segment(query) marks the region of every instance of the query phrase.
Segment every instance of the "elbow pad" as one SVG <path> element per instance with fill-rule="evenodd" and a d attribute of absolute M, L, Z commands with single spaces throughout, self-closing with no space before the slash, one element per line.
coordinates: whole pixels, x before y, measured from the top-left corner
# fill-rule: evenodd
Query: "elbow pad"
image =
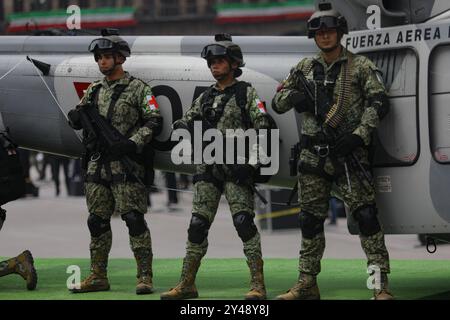
<path fill-rule="evenodd" d="M 376 105 L 377 114 L 380 120 L 382 120 L 389 113 L 390 109 L 390 102 L 387 95 L 383 93 L 377 95 L 370 100 L 370 104 L 371 106 L 375 106 Z"/>

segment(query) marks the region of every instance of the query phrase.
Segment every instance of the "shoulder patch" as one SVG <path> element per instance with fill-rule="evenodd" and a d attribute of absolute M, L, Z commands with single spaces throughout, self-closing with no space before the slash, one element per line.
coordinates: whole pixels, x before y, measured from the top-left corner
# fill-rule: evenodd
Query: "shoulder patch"
<path fill-rule="evenodd" d="M 261 113 L 266 114 L 267 112 L 265 105 L 259 98 L 256 98 L 255 101 L 258 108 L 260 112 Z"/>
<path fill-rule="evenodd" d="M 159 109 L 158 102 L 157 104 L 156 97 L 153 95 L 146 95 L 147 105 L 151 111 L 153 111 Z"/>

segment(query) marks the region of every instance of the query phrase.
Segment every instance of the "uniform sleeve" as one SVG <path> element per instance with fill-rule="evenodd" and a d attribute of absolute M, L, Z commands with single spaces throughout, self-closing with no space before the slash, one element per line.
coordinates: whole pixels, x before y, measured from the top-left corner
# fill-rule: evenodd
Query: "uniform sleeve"
<path fill-rule="evenodd" d="M 175 127 L 192 128 L 194 124 L 194 121 L 197 121 L 202 119 L 201 112 L 201 100 L 203 96 L 203 94 L 201 94 L 192 104 L 190 108 L 187 111 L 182 118 L 176 121 L 173 126 Z"/>
<path fill-rule="evenodd" d="M 157 136 L 161 132 L 162 126 L 162 117 L 160 113 L 159 107 L 155 97 L 153 94 L 150 86 L 144 83 L 140 96 L 138 100 L 138 106 L 141 110 L 142 122 L 144 125 L 129 139 L 135 142 L 140 150 L 143 146 L 151 141 L 153 137 Z"/>
<path fill-rule="evenodd" d="M 256 90 L 252 87 L 248 87 L 247 92 L 247 110 L 249 117 L 254 129 L 256 129 L 259 137 L 258 142 L 250 147 L 250 151 L 249 164 L 256 168 L 260 166 L 261 159 L 267 157 L 267 150 L 265 149 L 258 143 L 262 138 L 267 140 L 266 147 L 270 142 L 270 131 L 271 127 L 270 123 L 269 116 L 265 107 L 263 103 L 257 94 Z M 259 131 L 259 129 L 266 129 L 268 130 Z M 263 162 L 266 163 L 267 161 Z"/>
<path fill-rule="evenodd" d="M 286 79 L 282 81 L 277 90 L 277 92 L 274 97 L 272 103 L 272 107 L 274 111 L 280 114 L 284 113 L 290 110 L 294 107 L 290 101 L 289 97 L 293 93 L 298 90 L 298 86 L 299 84 L 298 80 L 297 75 L 298 70 L 302 70 L 304 65 L 306 61 L 304 58 L 298 65 L 291 69 L 289 74 Z"/>
<path fill-rule="evenodd" d="M 354 131 L 353 133 L 361 137 L 366 145 L 371 144 L 371 135 L 373 131 L 379 124 L 380 120 L 384 118 L 389 111 L 389 102 L 384 84 L 380 72 L 370 60 L 366 59 L 361 65 L 361 70 L 359 74 L 360 77 L 359 82 L 362 87 L 366 106 L 362 115 L 360 124 Z"/>
<path fill-rule="evenodd" d="M 256 90 L 252 87 L 248 87 L 247 92 L 247 108 L 251 123 L 255 129 L 270 129 L 270 125 L 267 113 L 266 107 L 258 96 Z"/>

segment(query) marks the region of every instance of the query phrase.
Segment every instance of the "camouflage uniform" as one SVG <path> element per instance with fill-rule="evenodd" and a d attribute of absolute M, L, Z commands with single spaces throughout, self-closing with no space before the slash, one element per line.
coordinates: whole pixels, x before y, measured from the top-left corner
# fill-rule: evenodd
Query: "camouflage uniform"
<path fill-rule="evenodd" d="M 206 170 L 211 170 L 213 176 L 218 180 L 223 182 L 223 192 L 229 204 L 232 217 L 240 212 L 250 212 L 254 217 L 254 195 L 252 189 L 247 185 L 240 185 L 235 183 L 235 178 L 226 165 L 216 165 L 208 166 L 204 164 L 197 166 L 196 175 L 205 174 Z M 211 225 L 213 222 L 222 192 L 211 182 L 200 181 L 194 185 L 194 196 L 192 213 L 200 215 L 206 218 Z M 241 111 L 234 97 L 229 101 L 224 109 L 223 115 L 217 124 L 217 127 L 225 137 L 226 129 L 247 129 L 242 122 Z M 255 88 L 249 87 L 247 91 L 247 110 L 254 128 L 259 129 L 269 128 L 269 124 L 267 119 L 257 105 L 258 98 Z M 261 251 L 259 237 L 259 233 L 256 233 L 255 238 L 250 241 L 244 243 L 244 252 L 247 258 L 256 257 L 261 258 Z M 190 123 L 201 116 L 201 106 L 202 94 L 183 117 L 183 121 Z M 187 242 L 187 256 L 196 255 L 202 257 L 206 254 L 208 243 L 206 238 L 204 243 L 200 245 Z M 220 103 L 223 93 L 216 96 L 213 105 Z M 214 90 L 219 90 L 216 86 Z"/>
<path fill-rule="evenodd" d="M 375 189 L 351 169 L 349 176 L 351 187 L 350 193 L 344 167 L 345 158 L 333 157 L 333 149 L 329 156 L 321 157 L 309 147 L 303 147 L 300 154 L 299 201 L 301 207 L 305 231 L 302 227 L 302 239 L 299 263 L 299 273 L 315 276 L 321 271 L 320 263 L 325 247 L 325 237 L 323 231 L 323 223 L 327 216 L 331 189 L 334 186 L 356 219 L 362 220 L 356 215 L 366 207 L 375 208 Z M 301 70 L 314 89 L 314 65 L 320 64 L 325 72 L 324 79 L 329 79 L 331 74 L 344 63 L 350 62 L 349 71 L 351 75 L 351 95 L 341 122 L 335 130 L 335 135 L 340 136 L 351 133 L 358 136 L 362 139 L 361 146 L 352 151 L 354 155 L 366 169 L 370 167 L 368 147 L 371 143 L 371 134 L 378 125 L 380 120 L 387 112 L 381 102 L 386 95 L 386 91 L 381 79 L 377 74 L 377 68 L 371 61 L 363 56 L 355 55 L 343 49 L 341 54 L 336 61 L 328 65 L 320 52 L 315 58 L 305 58 L 293 69 L 276 94 L 273 101 L 273 107 L 276 112 L 281 113 L 287 112 L 294 107 L 289 98 L 292 93 L 303 89 L 298 77 L 297 70 Z M 375 265 L 380 267 L 382 273 L 390 273 L 388 252 L 385 246 L 383 231 L 375 226 L 372 231 L 362 233 L 360 223 L 360 237 L 362 247 L 367 256 L 368 265 Z M 302 135 L 310 139 L 324 138 L 322 131 L 323 122 L 315 114 L 318 105 L 311 105 L 309 111 L 302 112 L 301 121 Z M 330 99 L 334 102 L 338 101 L 339 90 L 343 77 L 341 68 L 339 72 Z M 379 224 L 376 215 L 372 219 L 372 224 Z M 314 232 L 308 232 L 311 226 L 318 229 Z"/>
<path fill-rule="evenodd" d="M 208 245 L 207 233 L 214 220 L 222 193 L 224 193 L 229 205 L 235 226 L 243 242 L 245 255 L 252 274 L 252 287 L 256 284 L 253 271 L 259 268 L 262 278 L 262 259 L 260 235 L 253 221 L 254 215 L 254 195 L 248 179 L 247 184 L 236 183 L 236 178 L 229 166 L 217 164 L 211 165 L 202 164 L 197 166 L 196 171 L 193 203 L 192 218 L 188 233 L 189 234 L 184 261 L 181 284 L 185 280 L 187 274 L 193 275 L 192 285 L 201 260 L 207 251 Z M 227 129 L 247 129 L 243 121 L 241 110 L 236 101 L 236 96 L 232 96 L 225 105 L 222 115 L 215 126 L 225 136 Z M 247 87 L 247 104 L 245 109 L 250 118 L 252 127 L 256 129 L 262 129 L 269 128 L 269 121 L 265 112 L 258 107 L 259 100 L 255 88 Z M 196 99 L 191 107 L 180 121 L 188 126 L 198 119 L 203 119 L 202 110 L 202 102 L 203 94 Z M 212 90 L 215 97 L 212 105 L 216 106 L 220 104 L 227 90 L 232 90 L 238 83 L 234 82 L 231 86 L 222 91 L 215 85 Z M 184 295 L 161 295 L 161 299 L 197 297 L 196 289 Z M 241 231 L 239 223 L 240 218 L 247 223 L 247 232 Z M 257 289 L 261 291 L 265 299 L 265 287 L 261 278 Z M 195 236 L 196 232 L 202 234 Z M 203 223 L 203 227 L 197 226 Z M 208 178 L 196 178 L 205 177 L 206 174 Z"/>
<path fill-rule="evenodd" d="M 104 159 L 101 158 L 97 161 L 89 161 L 87 168 L 86 197 L 88 210 L 91 215 L 88 220 L 88 224 L 91 231 L 91 271 L 106 277 L 106 270 L 108 257 L 112 242 L 112 235 L 110 227 L 110 219 L 114 212 L 120 215 L 129 228 L 130 246 L 135 256 L 138 266 L 138 279 L 142 276 L 152 277 L 151 263 L 153 258 L 150 232 L 143 216 L 147 211 L 147 192 L 144 186 L 137 181 L 129 180 L 130 176 L 120 161 Z M 150 86 L 138 79 L 133 78 L 125 71 L 125 76 L 121 79 L 111 82 L 104 79 L 91 84 L 79 105 L 87 103 L 95 87 L 100 86 L 97 103 L 99 114 L 106 117 L 115 88 L 119 85 L 126 85 L 125 89 L 120 95 L 112 112 L 111 123 L 120 133 L 136 144 L 138 154 L 142 151 L 143 147 L 153 139 L 153 128 L 145 124 L 150 120 L 155 119 L 162 120 L 156 104 L 151 105 L 150 100 L 154 98 Z M 132 160 L 134 169 L 133 173 L 143 181 L 145 171 L 142 164 Z M 96 225 L 98 230 L 93 230 L 92 225 Z"/>

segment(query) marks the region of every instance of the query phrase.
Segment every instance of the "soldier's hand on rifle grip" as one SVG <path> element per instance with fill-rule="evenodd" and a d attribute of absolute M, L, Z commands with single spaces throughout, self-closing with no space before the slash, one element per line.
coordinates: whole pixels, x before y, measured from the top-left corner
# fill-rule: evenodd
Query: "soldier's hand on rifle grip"
<path fill-rule="evenodd" d="M 293 91 L 289 96 L 289 99 L 290 103 L 294 106 L 295 110 L 299 113 L 307 112 L 311 112 L 314 110 L 313 103 L 312 101 L 308 101 L 310 100 L 305 94 L 304 90 Z"/>
<path fill-rule="evenodd" d="M 346 156 L 350 154 L 356 149 L 364 145 L 364 142 L 361 137 L 355 134 L 346 134 L 342 136 L 336 141 L 335 150 L 335 152 L 337 156 Z"/>
<path fill-rule="evenodd" d="M 71 127 L 76 130 L 81 130 L 82 128 L 81 119 L 79 113 L 77 109 L 73 109 L 69 111 L 68 116 L 68 122 L 70 126 Z"/>

